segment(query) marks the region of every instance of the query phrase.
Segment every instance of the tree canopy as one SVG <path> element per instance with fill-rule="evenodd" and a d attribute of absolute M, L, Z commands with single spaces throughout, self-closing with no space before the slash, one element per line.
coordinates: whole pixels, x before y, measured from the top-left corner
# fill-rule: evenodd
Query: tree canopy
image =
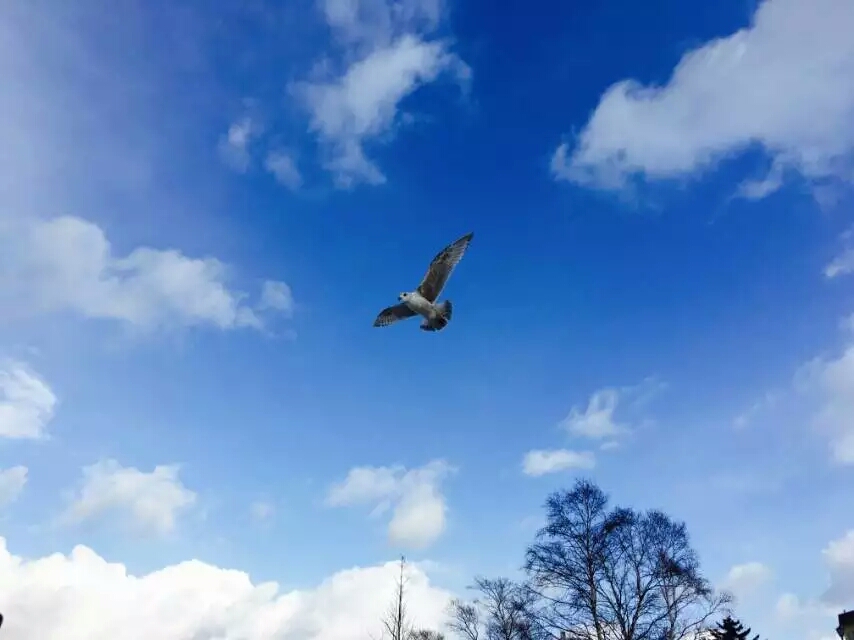
<path fill-rule="evenodd" d="M 546 521 L 525 553 L 522 580 L 477 577 L 471 589 L 475 594 L 468 600 L 458 599 L 451 601 L 448 632 L 463 640 L 687 640 L 710 635 L 711 640 L 759 640 L 748 637 L 750 629 L 728 616 L 711 629 L 711 620 L 719 614 L 727 613 L 731 595 L 716 592 L 703 574 L 685 524 L 656 509 L 644 511 L 609 505 L 609 498 L 595 483 L 579 479 L 571 489 L 554 492 L 545 500 Z M 438 631 L 413 631 L 406 619 L 402 567 L 394 604 L 383 623 L 389 640 L 442 640 Z"/>
<path fill-rule="evenodd" d="M 640 511 L 622 507 L 610 507 L 608 496 L 593 482 L 579 479 L 571 489 L 555 492 L 545 501 L 546 523 L 526 551 L 524 564 L 525 578 L 517 583 L 506 579 L 477 579 L 474 588 L 478 595 L 470 602 L 454 601 L 450 628 L 463 640 L 533 640 L 564 637 L 568 640 L 684 640 L 707 628 L 709 621 L 731 601 L 727 593 L 716 593 L 701 571 L 697 554 L 691 545 L 686 526 L 658 510 Z"/>
<path fill-rule="evenodd" d="M 723 620 L 717 623 L 716 627 L 710 630 L 712 640 L 748 640 L 751 630 L 749 627 L 745 629 L 740 621 L 727 615 Z M 750 640 L 759 640 L 759 635 L 757 634 Z"/>

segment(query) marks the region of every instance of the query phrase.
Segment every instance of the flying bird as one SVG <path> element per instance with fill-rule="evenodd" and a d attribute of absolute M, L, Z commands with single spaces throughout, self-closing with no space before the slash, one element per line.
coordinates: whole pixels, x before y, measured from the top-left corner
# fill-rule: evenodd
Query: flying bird
<path fill-rule="evenodd" d="M 415 291 L 401 293 L 398 297 L 399 303 L 382 310 L 374 322 L 374 327 L 382 327 L 418 315 L 424 318 L 420 326 L 424 331 L 438 331 L 446 327 L 452 316 L 453 306 L 450 300 L 436 302 L 454 269 L 465 253 L 474 234 L 469 233 L 450 244 L 437 254 L 432 261 L 422 281 Z"/>

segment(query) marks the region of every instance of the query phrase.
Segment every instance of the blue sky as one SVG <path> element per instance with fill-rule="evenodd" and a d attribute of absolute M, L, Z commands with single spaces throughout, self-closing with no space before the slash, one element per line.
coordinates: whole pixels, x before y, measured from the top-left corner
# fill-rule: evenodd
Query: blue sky
<path fill-rule="evenodd" d="M 137 575 L 193 559 L 306 593 L 328 607 L 326 588 L 352 566 L 364 600 L 359 611 L 341 607 L 340 627 L 311 627 L 311 605 L 284 616 L 289 596 L 262 604 L 283 617 L 252 640 L 280 634 L 344 640 L 386 602 L 369 581 L 400 551 L 416 560 L 424 621 L 438 618 L 444 594 L 461 590 L 473 575 L 515 573 L 548 493 L 586 474 L 622 504 L 660 508 L 686 521 L 710 579 L 741 594 L 738 611 L 758 632 L 781 638 L 831 638 L 835 611 L 854 604 L 854 522 L 850 514 L 854 435 L 854 346 L 852 192 L 854 137 L 854 13 L 846 0 L 718 3 L 549 2 L 504 7 L 476 0 L 323 0 L 171 3 L 121 0 L 109 14 L 95 1 L 30 0 L 0 8 L 0 70 L 8 87 L 1 98 L 0 315 L 0 521 L 8 552 L 36 576 L 48 555 L 82 545 Z M 455 302 L 454 322 L 440 334 L 421 333 L 415 320 L 381 329 L 370 327 L 377 312 L 416 285 L 436 251 L 470 230 L 475 239 L 443 294 Z M 38 620 L 39 584 L 19 590 L 0 586 L 0 607 L 20 606 Z M 68 556 L 66 568 L 42 585 L 66 584 L 80 558 Z M 80 626 L 86 638 L 109 631 Z"/>

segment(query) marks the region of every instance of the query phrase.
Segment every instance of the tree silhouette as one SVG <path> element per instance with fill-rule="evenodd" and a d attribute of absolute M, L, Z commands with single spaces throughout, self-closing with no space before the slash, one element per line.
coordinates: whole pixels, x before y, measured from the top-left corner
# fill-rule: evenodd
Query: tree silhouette
<path fill-rule="evenodd" d="M 536 611 L 537 595 L 525 585 L 518 584 L 506 578 L 489 579 L 477 577 L 472 588 L 478 592 L 478 596 L 471 602 L 453 600 L 451 604 L 451 621 L 448 626 L 463 640 L 543 640 L 550 637 L 540 625 L 539 618 Z"/>
<path fill-rule="evenodd" d="M 406 640 L 411 635 L 412 630 L 408 621 L 405 600 L 405 587 L 406 583 L 405 574 L 405 558 L 401 556 L 399 568 L 399 574 L 396 585 L 394 599 L 383 621 L 384 634 L 391 640 Z"/>
<path fill-rule="evenodd" d="M 428 629 L 415 629 L 409 621 L 406 603 L 406 580 L 405 571 L 406 563 L 405 558 L 401 557 L 399 565 L 399 573 L 396 583 L 394 597 L 387 613 L 382 621 L 383 629 L 383 638 L 390 640 L 444 640 L 444 634 Z"/>
<path fill-rule="evenodd" d="M 745 629 L 740 621 L 727 615 L 722 621 L 717 624 L 716 628 L 710 629 L 712 640 L 747 640 L 751 632 L 751 628 Z M 756 634 L 751 640 L 758 640 L 760 635 Z"/>
<path fill-rule="evenodd" d="M 607 496 L 597 485 L 580 479 L 571 490 L 553 493 L 546 501 L 547 522 L 527 551 L 525 567 L 532 589 L 544 604 L 539 608 L 542 626 L 552 629 L 557 636 L 562 631 L 568 640 L 680 640 L 696 636 L 731 598 L 726 594 L 716 594 L 701 572 L 696 554 L 691 546 L 684 523 L 674 521 L 660 511 L 639 512 L 624 508 L 609 509 Z"/>

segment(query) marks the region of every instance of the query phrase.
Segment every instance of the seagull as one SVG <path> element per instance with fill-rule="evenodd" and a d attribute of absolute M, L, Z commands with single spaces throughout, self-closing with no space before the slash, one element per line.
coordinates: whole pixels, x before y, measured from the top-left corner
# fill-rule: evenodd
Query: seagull
<path fill-rule="evenodd" d="M 381 310 L 374 323 L 373 327 L 382 327 L 404 319 L 419 315 L 424 318 L 419 328 L 426 331 L 438 331 L 446 327 L 452 318 L 453 305 L 449 299 L 437 304 L 437 299 L 454 269 L 463 256 L 473 237 L 473 233 L 469 233 L 450 244 L 437 254 L 432 261 L 422 281 L 415 291 L 401 293 L 398 297 L 399 303 Z"/>

